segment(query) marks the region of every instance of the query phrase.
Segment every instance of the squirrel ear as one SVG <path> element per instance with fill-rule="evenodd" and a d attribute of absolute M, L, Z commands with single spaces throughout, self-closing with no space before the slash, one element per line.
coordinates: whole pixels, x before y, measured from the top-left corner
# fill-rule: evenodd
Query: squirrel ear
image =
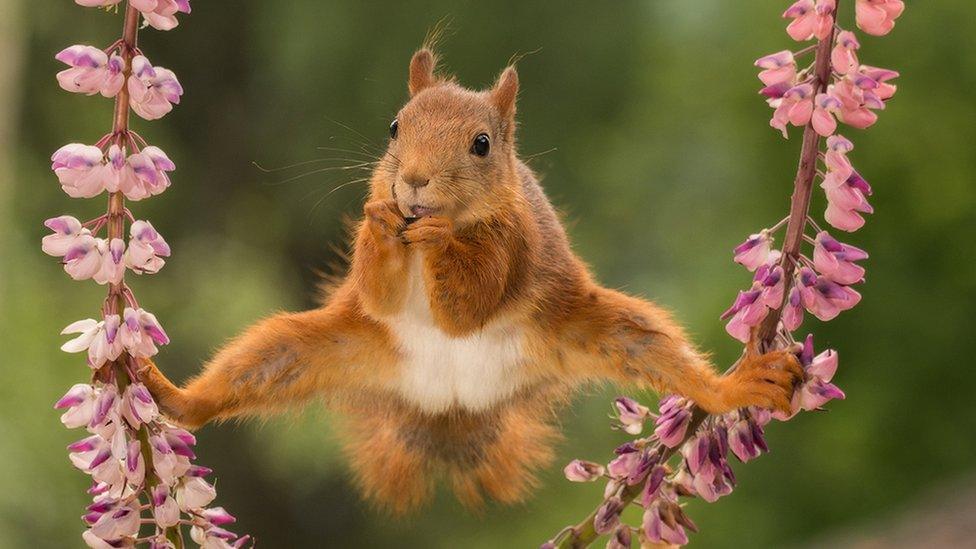
<path fill-rule="evenodd" d="M 426 48 L 422 48 L 415 53 L 412 58 L 410 63 L 409 70 L 408 89 L 411 96 L 415 95 L 419 92 L 435 83 L 434 71 L 436 64 L 436 58 L 432 51 Z"/>
<path fill-rule="evenodd" d="M 516 98 L 519 86 L 518 75 L 513 65 L 509 66 L 502 72 L 490 94 L 491 101 L 505 120 L 509 120 L 514 119 Z"/>

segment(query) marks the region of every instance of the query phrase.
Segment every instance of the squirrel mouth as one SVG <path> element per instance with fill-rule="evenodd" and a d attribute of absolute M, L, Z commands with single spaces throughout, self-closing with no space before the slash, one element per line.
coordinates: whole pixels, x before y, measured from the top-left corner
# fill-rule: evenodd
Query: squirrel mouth
<path fill-rule="evenodd" d="M 410 213 L 412 218 L 417 218 L 435 215 L 439 210 L 439 208 L 431 207 L 429 206 L 417 205 L 410 206 Z"/>

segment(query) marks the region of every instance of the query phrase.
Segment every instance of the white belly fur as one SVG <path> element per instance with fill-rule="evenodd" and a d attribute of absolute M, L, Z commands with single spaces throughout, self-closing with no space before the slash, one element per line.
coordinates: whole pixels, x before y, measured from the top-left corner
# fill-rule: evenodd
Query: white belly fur
<path fill-rule="evenodd" d="M 433 320 L 421 271 L 421 254 L 416 252 L 404 283 L 408 285 L 404 309 L 383 321 L 397 340 L 402 358 L 398 366 L 398 373 L 391 387 L 406 400 L 431 413 L 442 412 L 453 406 L 457 406 L 474 411 L 486 409 L 512 395 L 520 386 L 523 357 L 522 338 L 517 326 L 512 323 L 497 322 L 467 336 L 455 338 L 446 334 L 437 327 Z"/>

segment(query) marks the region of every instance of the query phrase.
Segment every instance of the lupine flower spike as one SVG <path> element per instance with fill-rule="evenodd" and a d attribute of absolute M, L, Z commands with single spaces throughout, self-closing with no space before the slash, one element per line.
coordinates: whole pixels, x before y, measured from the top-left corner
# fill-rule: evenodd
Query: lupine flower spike
<path fill-rule="evenodd" d="M 72 465 L 92 477 L 92 503 L 81 518 L 87 528 L 81 536 L 87 546 L 100 549 L 143 546 L 159 549 L 183 548 L 190 540 L 208 549 L 239 548 L 251 543 L 250 536 L 238 536 L 223 528 L 236 519 L 221 507 L 209 507 L 217 495 L 212 483 L 205 479 L 212 471 L 192 463 L 196 441 L 192 434 L 166 422 L 152 396 L 138 378 L 139 362 L 157 354 L 170 340 L 156 316 L 140 306 L 125 280 L 126 270 L 141 275 L 159 273 L 171 251 L 167 242 L 148 220 L 136 220 L 124 205 L 124 199 L 135 201 L 158 195 L 171 185 L 169 174 L 177 168 L 163 150 L 148 144 L 127 127 L 127 117 L 117 118 L 110 132 L 92 145 L 70 142 L 51 156 L 52 168 L 64 192 L 75 199 L 110 195 L 108 213 L 86 222 L 66 214 L 44 221 L 51 233 L 42 239 L 43 252 L 60 260 L 66 273 L 75 280 L 91 280 L 110 288 L 98 316 L 70 323 L 62 332 L 70 338 L 60 347 L 66 352 L 84 354 L 93 381 L 75 384 L 55 405 L 66 428 L 87 430 L 87 435 L 67 447 Z M 79 5 L 95 7 L 124 6 L 125 20 L 123 38 L 104 50 L 91 46 L 74 44 L 55 56 L 69 67 L 56 75 L 59 86 L 70 92 L 115 98 L 118 108 L 129 109 L 149 121 L 165 116 L 180 100 L 183 91 L 173 71 L 154 65 L 134 46 L 140 17 L 151 27 L 165 31 L 176 27 L 178 14 L 190 12 L 189 0 L 75 0 Z M 578 478 L 603 475 L 602 466 L 586 463 L 566 472 Z"/>
<path fill-rule="evenodd" d="M 772 227 L 755 232 L 733 249 L 733 260 L 753 273 L 751 286 L 739 292 L 730 308 L 722 314 L 729 335 L 747 344 L 760 339 L 766 348 L 793 351 L 803 368 L 804 378 L 794 391 L 789 409 L 774 411 L 755 407 L 709 416 L 688 400 L 673 394 L 661 398 L 656 414 L 629 397 L 617 398 L 615 427 L 633 436 L 641 435 L 645 421 L 654 420 L 654 432 L 620 444 L 607 465 L 576 459 L 565 467 L 566 478 L 578 482 L 593 482 L 607 477 L 603 502 L 584 521 L 565 529 L 541 546 L 545 548 L 586 547 L 601 535 L 608 535 L 607 548 L 630 547 L 635 535 L 642 547 L 650 544 L 685 545 L 696 528 L 683 511 L 679 499 L 696 497 L 711 503 L 734 491 L 737 482 L 731 457 L 744 464 L 769 451 L 764 432 L 772 420 L 787 421 L 802 411 L 820 410 L 831 401 L 847 398 L 834 382 L 839 354 L 829 349 L 816 352 L 812 334 L 798 340 L 793 334 L 805 321 L 805 313 L 821 321 L 831 320 L 860 303 L 861 295 L 855 287 L 865 283 L 867 251 L 840 241 L 807 215 L 810 200 L 792 205 L 790 217 Z M 855 145 L 837 131 L 843 125 L 861 129 L 872 126 L 897 89 L 891 82 L 899 73 L 862 64 L 865 53 L 855 31 L 838 26 L 838 9 L 853 1 L 857 27 L 870 35 L 888 34 L 905 8 L 901 0 L 797 0 L 784 11 L 789 37 L 800 42 L 815 40 L 813 45 L 794 51 L 788 49 L 760 57 L 755 63 L 763 86 L 760 92 L 774 110 L 770 124 L 788 138 L 790 126 L 804 129 L 804 141 L 795 187 L 794 200 L 804 200 L 818 182 L 826 197 L 825 226 L 851 233 L 861 228 L 873 209 L 868 200 L 874 191 L 848 158 Z M 66 421 L 78 422 L 88 417 L 94 397 L 84 390 L 74 390 L 62 400 L 72 403 Z M 83 236 L 75 223 L 53 221 L 50 246 L 60 249 Z M 644 508 L 640 524 L 628 525 L 620 515 L 630 502 Z M 786 226 L 782 244 L 777 247 L 777 231 Z M 812 63 L 798 61 L 810 52 L 814 52 Z"/>

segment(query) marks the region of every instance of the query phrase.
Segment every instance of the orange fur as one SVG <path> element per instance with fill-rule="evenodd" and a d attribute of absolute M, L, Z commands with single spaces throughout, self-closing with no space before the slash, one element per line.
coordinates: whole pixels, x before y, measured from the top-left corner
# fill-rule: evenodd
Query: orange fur
<path fill-rule="evenodd" d="M 350 272 L 317 310 L 277 315 L 257 324 L 219 351 L 199 376 L 178 389 L 150 362 L 141 375 L 166 414 L 192 428 L 214 419 L 266 414 L 324 395 L 345 418 L 348 457 L 364 495 L 398 513 L 412 509 L 429 499 L 434 476 L 444 476 L 463 503 L 476 507 L 487 496 L 506 503 L 522 500 L 534 482 L 533 472 L 552 461 L 551 443 L 557 436 L 552 412 L 583 383 L 604 380 L 682 394 L 713 414 L 751 405 L 786 408 L 800 368 L 790 353 L 748 354 L 735 374 L 721 378 L 667 312 L 654 304 L 599 286 L 572 251 L 558 217 L 529 168 L 516 155 L 514 127 L 518 77 L 513 67 L 506 68 L 492 90 L 476 92 L 435 76 L 435 56 L 425 48 L 410 62 L 409 101 L 397 115 L 399 129 L 374 174 L 363 220 L 356 229 Z M 471 349 L 484 356 L 469 356 L 486 370 L 468 371 L 456 354 Z M 473 155 L 472 140 L 483 132 L 492 144 L 486 156 Z M 446 394 L 454 399 L 446 410 L 427 400 Z M 412 367 L 420 378 L 414 386 L 402 381 Z M 409 224 L 405 218 L 417 210 L 425 216 Z M 428 334 L 430 341 L 409 339 L 413 333 Z"/>

